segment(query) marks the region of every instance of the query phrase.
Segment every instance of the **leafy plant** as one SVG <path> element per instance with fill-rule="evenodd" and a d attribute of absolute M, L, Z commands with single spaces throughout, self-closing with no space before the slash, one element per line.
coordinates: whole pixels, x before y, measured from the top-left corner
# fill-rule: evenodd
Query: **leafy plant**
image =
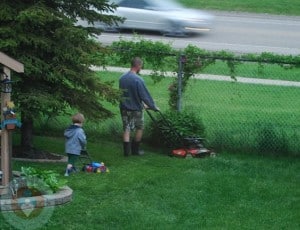
<path fill-rule="evenodd" d="M 154 143 L 156 146 L 167 147 L 165 145 L 175 147 L 173 146 L 181 145 L 182 139 L 185 137 L 197 136 L 198 137 L 205 137 L 205 128 L 203 123 L 200 117 L 194 113 L 189 111 L 175 112 L 177 111 L 168 111 L 160 117 L 158 117 L 156 121 L 152 121 L 150 125 L 150 142 Z"/>
<path fill-rule="evenodd" d="M 67 181 L 59 178 L 59 174 L 51 170 L 42 170 L 31 167 L 21 167 L 21 172 L 26 178 L 27 176 L 27 186 L 36 189 L 49 190 L 53 193 L 57 192 L 57 191 L 65 185 Z M 39 181 L 37 180 L 32 180 L 32 178 L 36 178 L 42 180 L 40 181 L 44 182 L 43 184 L 39 183 L 35 183 Z M 40 187 L 42 186 L 43 188 Z"/>

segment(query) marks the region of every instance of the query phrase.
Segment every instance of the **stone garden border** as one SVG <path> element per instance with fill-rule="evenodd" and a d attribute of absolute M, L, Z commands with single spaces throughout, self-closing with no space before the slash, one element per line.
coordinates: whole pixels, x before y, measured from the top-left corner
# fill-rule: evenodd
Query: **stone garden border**
<path fill-rule="evenodd" d="M 36 196 L 34 197 L 37 202 L 36 204 L 36 208 L 39 208 L 51 206 L 56 206 L 64 204 L 70 202 L 72 199 L 73 190 L 67 186 L 65 186 L 57 192 L 52 194 L 46 195 Z M 15 199 L 0 199 L 0 211 L 10 211 L 19 210 L 21 205 L 25 203 L 25 199 L 17 198 Z"/>

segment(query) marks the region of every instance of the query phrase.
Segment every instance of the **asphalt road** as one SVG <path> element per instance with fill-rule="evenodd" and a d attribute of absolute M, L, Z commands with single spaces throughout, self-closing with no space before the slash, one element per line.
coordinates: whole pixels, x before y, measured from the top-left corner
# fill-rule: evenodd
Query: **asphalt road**
<path fill-rule="evenodd" d="M 157 33 L 146 33 L 144 32 L 140 35 L 145 39 L 150 39 L 154 41 L 159 41 L 172 44 L 174 48 L 185 48 L 189 43 L 201 48 L 214 51 L 219 50 L 225 50 L 237 53 L 254 53 L 269 52 L 288 55 L 300 55 L 300 17 L 278 16 L 262 14 L 233 13 L 227 12 L 212 12 L 215 16 L 215 21 L 212 29 L 208 32 L 193 36 L 181 38 L 164 37 Z M 98 38 L 101 43 L 105 45 L 109 44 L 113 41 L 118 41 L 120 36 L 124 39 L 132 39 L 133 34 L 129 32 L 122 32 L 121 34 L 113 33 L 104 33 L 100 36 Z"/>

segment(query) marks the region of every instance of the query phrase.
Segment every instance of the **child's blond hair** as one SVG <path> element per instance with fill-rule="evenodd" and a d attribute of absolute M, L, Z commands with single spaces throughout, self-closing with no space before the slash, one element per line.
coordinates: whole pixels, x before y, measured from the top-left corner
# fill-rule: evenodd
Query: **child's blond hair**
<path fill-rule="evenodd" d="M 77 123 L 82 124 L 83 123 L 85 119 L 84 120 L 84 115 L 80 113 L 77 113 L 72 116 L 72 121 L 73 123 Z"/>

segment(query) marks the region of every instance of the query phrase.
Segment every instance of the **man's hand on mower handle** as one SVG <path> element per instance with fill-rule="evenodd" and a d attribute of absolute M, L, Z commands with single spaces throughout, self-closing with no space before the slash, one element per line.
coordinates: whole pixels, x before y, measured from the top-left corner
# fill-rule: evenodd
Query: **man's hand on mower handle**
<path fill-rule="evenodd" d="M 157 107 L 156 107 L 153 109 L 148 106 L 149 105 L 144 104 L 144 109 L 148 110 L 159 111 L 161 110 Z"/>

